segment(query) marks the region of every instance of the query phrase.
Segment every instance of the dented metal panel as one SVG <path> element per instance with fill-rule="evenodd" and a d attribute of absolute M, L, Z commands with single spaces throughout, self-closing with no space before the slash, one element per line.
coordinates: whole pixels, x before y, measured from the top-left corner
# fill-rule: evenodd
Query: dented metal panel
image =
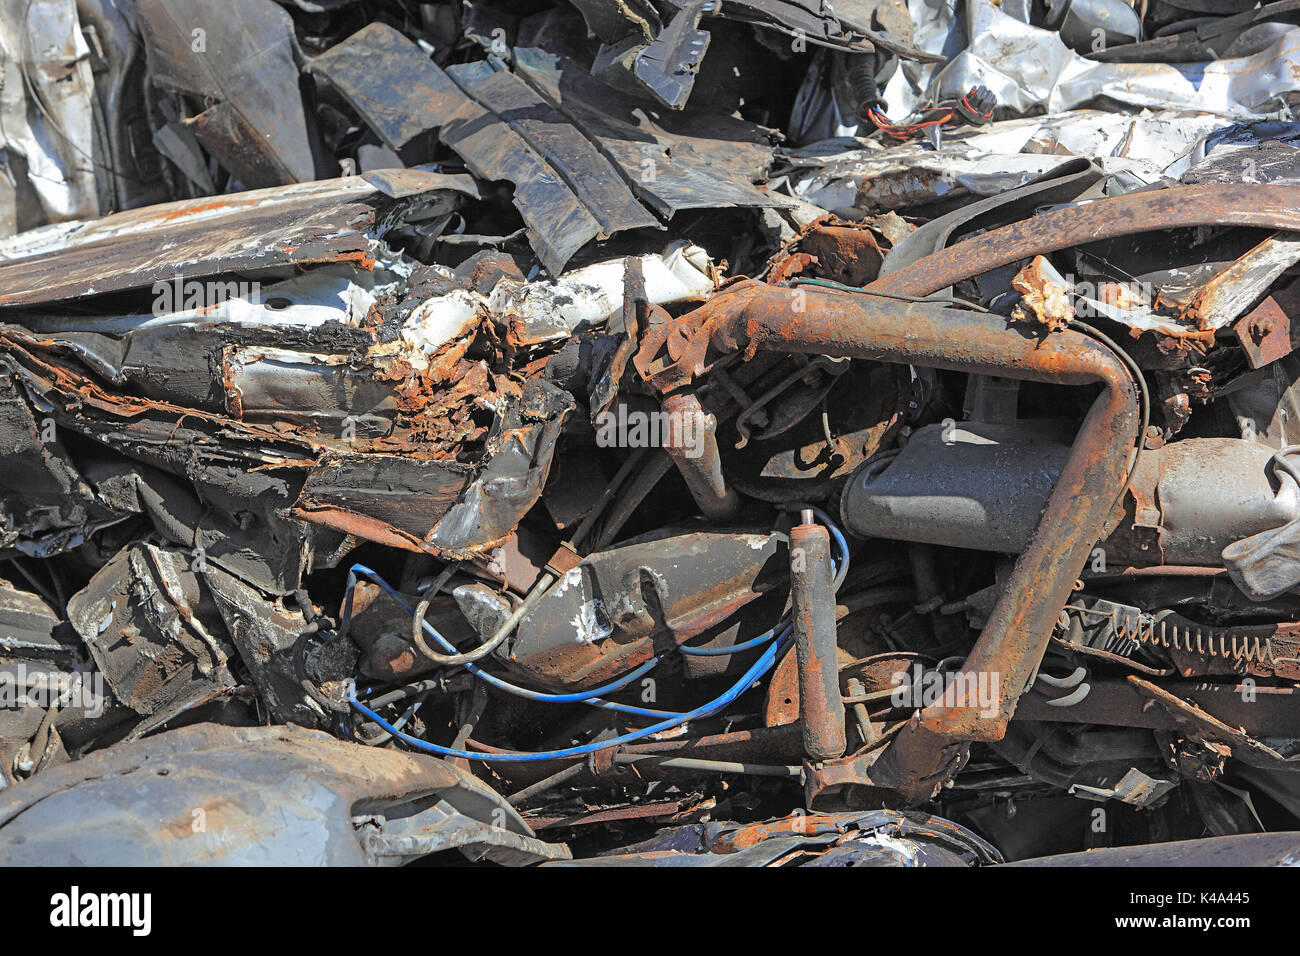
<path fill-rule="evenodd" d="M 600 239 L 624 230 L 658 226 L 660 222 L 637 202 L 617 171 L 579 129 L 513 74 L 495 70 L 485 60 L 450 68 L 449 74 L 471 97 L 490 109 L 529 143 L 549 164 L 601 225 Z"/>
<path fill-rule="evenodd" d="M 80 223 L 52 227 L 8 241 L 0 247 L 0 306 L 79 298 L 173 281 L 178 275 L 191 280 L 232 271 L 348 261 L 364 268 L 374 260 L 370 242 L 385 233 L 396 205 L 386 194 L 359 177 L 297 184 L 212 199 L 181 201 Z M 461 191 L 461 182 L 428 172 L 420 183 L 436 203 L 441 190 Z M 404 204 L 417 205 L 418 193 Z"/>

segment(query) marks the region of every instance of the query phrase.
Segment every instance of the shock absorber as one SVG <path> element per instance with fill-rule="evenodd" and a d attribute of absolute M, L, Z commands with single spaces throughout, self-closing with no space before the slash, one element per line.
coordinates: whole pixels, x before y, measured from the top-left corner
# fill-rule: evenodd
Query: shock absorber
<path fill-rule="evenodd" d="M 805 754 L 815 762 L 841 757 L 846 752 L 845 709 L 839 686 L 835 610 L 836 606 L 830 555 L 830 537 L 826 528 L 815 523 L 812 510 L 801 512 L 801 522 L 790 531 L 790 549 L 793 625 Z"/>

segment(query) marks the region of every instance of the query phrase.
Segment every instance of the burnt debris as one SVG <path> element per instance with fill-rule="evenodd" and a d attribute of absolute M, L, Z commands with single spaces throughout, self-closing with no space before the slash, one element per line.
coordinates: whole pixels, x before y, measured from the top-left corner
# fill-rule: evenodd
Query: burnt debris
<path fill-rule="evenodd" d="M 1296 830 L 1300 790 L 1300 137 L 1288 75 L 1300 67 L 1300 3 L 1038 2 L 574 0 L 353 3 L 41 0 L 0 4 L 6 95 L 0 143 L 0 690 L 0 862 L 399 864 L 446 855 L 512 865 L 984 865 L 1070 862 L 1083 849 L 1148 863 L 1158 844 Z M 213 806 L 198 839 L 141 825 Z M 234 821 L 261 816 L 256 843 Z"/>

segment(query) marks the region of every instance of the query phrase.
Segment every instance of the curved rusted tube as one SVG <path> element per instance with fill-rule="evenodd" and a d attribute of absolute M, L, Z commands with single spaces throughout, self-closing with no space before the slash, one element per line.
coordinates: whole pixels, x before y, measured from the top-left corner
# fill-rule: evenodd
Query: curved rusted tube
<path fill-rule="evenodd" d="M 1136 385 L 1122 360 L 1096 340 L 1069 330 L 1039 338 L 1009 326 L 1004 317 L 922 303 L 908 303 L 808 286 L 791 289 L 749 282 L 731 287 L 682 319 L 672 334 L 669 359 L 655 360 L 668 340 L 646 342 L 637 367 L 660 386 L 680 387 L 701 370 L 710 347 L 723 352 L 737 349 L 820 354 L 903 363 L 1066 385 L 1102 385 L 1102 390 L 1085 417 L 1068 460 L 1053 489 L 1033 539 L 1019 559 L 963 669 L 996 695 L 994 706 L 928 707 L 893 739 L 872 771 L 872 781 L 923 797 L 951 763 L 957 746 L 968 740 L 1000 740 L 1021 695 L 1043 655 L 1059 615 L 1124 486 L 1140 420 Z"/>
<path fill-rule="evenodd" d="M 1042 657 L 1058 617 L 1123 488 L 1140 421 L 1136 385 L 1122 361 L 1093 338 L 1067 330 L 1040 339 L 1008 326 L 1004 317 L 918 303 L 912 304 L 812 287 L 789 289 L 749 282 L 717 296 L 689 318 L 704 319 L 716 347 L 822 354 L 888 361 L 1067 385 L 1101 384 L 1103 388 L 1084 419 L 1067 462 L 1051 494 L 1035 536 L 1017 564 L 966 663 L 966 671 L 997 675 L 997 712 L 984 715 L 977 706 L 935 709 L 922 713 L 921 729 L 952 740 L 1000 740 L 1017 700 Z"/>
<path fill-rule="evenodd" d="M 877 280 L 866 289 L 915 296 L 926 296 L 972 276 L 1031 257 L 1083 244 L 1145 232 L 1206 225 L 1240 226 L 1294 230 L 1300 222 L 1300 187 L 1274 185 L 1212 184 L 1149 190 L 1058 209 L 962 241 L 930 255 Z"/>

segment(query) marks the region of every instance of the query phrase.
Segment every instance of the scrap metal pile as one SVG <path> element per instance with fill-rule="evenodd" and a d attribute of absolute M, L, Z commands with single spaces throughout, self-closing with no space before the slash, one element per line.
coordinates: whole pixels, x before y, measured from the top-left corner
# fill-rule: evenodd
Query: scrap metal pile
<path fill-rule="evenodd" d="M 425 858 L 616 865 L 984 865 L 1103 848 L 1263 833 L 1242 852 L 1263 861 L 1300 817 L 1300 338 L 1300 83 L 1300 4 L 1156 0 L 587 0 L 384 0 L 3 0 L 0 232 L 0 862 L 404 862 Z"/>

